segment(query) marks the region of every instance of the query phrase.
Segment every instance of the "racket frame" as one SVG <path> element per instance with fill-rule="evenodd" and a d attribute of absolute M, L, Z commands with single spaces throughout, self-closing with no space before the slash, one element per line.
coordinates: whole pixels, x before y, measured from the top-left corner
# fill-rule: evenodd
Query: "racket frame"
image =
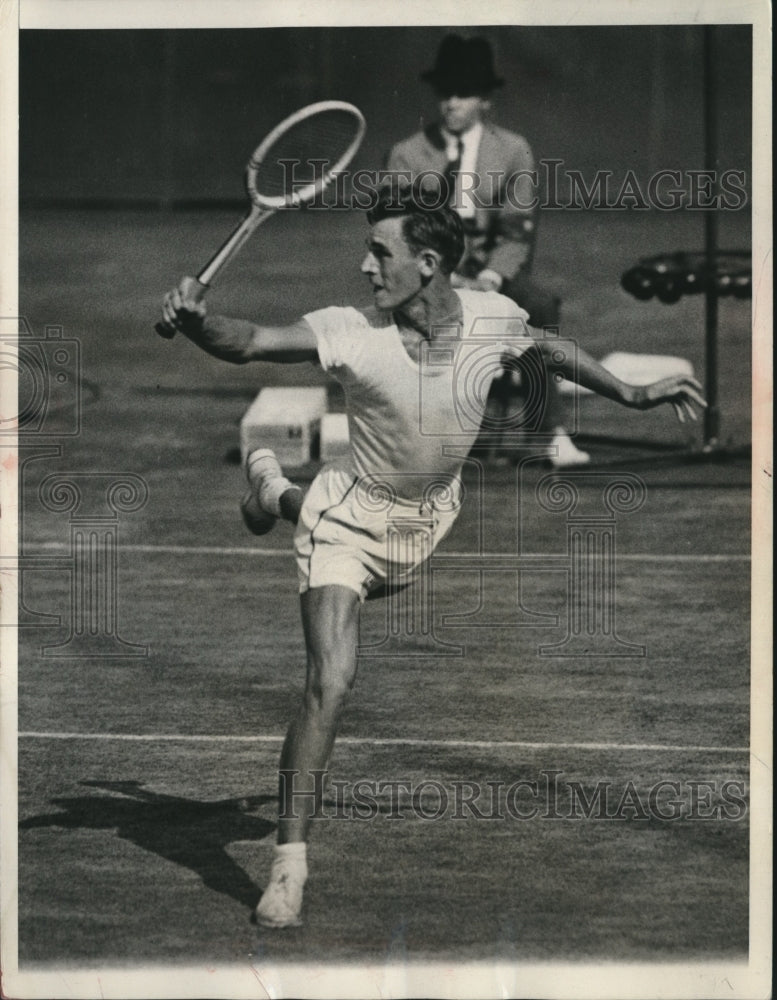
<path fill-rule="evenodd" d="M 252 208 L 196 277 L 202 285 L 209 286 L 214 278 L 241 248 L 254 231 L 276 211 L 285 208 L 296 208 L 311 201 L 328 186 L 334 176 L 343 170 L 351 160 L 360 146 L 366 127 L 364 116 L 354 105 L 342 101 L 328 100 L 309 105 L 289 116 L 273 128 L 256 148 L 249 159 L 245 174 L 245 186 Z M 295 191 L 289 196 L 278 195 L 270 196 L 263 195 L 255 188 L 258 169 L 279 137 L 301 122 L 317 114 L 334 110 L 344 111 L 352 115 L 357 126 L 353 139 L 335 163 L 312 182 Z"/>
<path fill-rule="evenodd" d="M 252 207 L 196 276 L 201 286 L 201 293 L 197 297 L 198 301 L 202 299 L 214 279 L 243 246 L 256 229 L 279 209 L 298 207 L 312 200 L 327 187 L 335 175 L 341 172 L 348 165 L 360 146 L 366 127 L 364 116 L 355 106 L 347 102 L 332 100 L 326 100 L 306 106 L 286 118 L 273 128 L 256 148 L 249 159 L 245 173 L 245 188 Z M 355 130 L 353 139 L 334 164 L 313 181 L 296 190 L 289 196 L 263 196 L 256 188 L 256 177 L 259 167 L 279 137 L 296 125 L 308 118 L 331 109 L 350 113 L 354 118 Z M 159 322 L 155 329 L 162 336 L 170 340 L 176 332 Z"/>

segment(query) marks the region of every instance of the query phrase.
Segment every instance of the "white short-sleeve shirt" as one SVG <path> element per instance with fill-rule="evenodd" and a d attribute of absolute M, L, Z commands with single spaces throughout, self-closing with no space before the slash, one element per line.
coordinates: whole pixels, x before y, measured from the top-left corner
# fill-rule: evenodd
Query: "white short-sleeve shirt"
<path fill-rule="evenodd" d="M 508 298 L 493 292 L 457 290 L 463 309 L 463 324 L 438 329 L 429 341 L 422 341 L 419 362 L 409 356 L 392 315 L 378 310 L 332 307 L 309 313 L 304 317 L 315 333 L 321 366 L 342 384 L 346 396 L 350 441 L 349 467 L 356 477 L 385 476 L 393 478 L 401 494 L 410 497 L 421 495 L 426 482 L 459 475 L 464 457 L 477 439 L 492 380 L 500 373 L 502 355 L 520 356 L 532 342 L 527 326 L 528 314 Z"/>

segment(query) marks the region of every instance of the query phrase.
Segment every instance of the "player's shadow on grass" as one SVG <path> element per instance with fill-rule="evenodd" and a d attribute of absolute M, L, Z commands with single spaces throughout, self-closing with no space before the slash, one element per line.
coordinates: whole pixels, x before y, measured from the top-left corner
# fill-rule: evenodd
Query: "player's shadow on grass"
<path fill-rule="evenodd" d="M 52 804 L 65 811 L 30 817 L 19 824 L 21 830 L 52 827 L 76 829 L 115 830 L 119 837 L 195 872 L 209 889 L 222 893 L 253 909 L 262 894 L 245 872 L 227 853 L 226 846 L 236 841 L 259 841 L 277 829 L 275 824 L 251 813 L 259 807 L 277 800 L 276 796 L 266 795 L 207 802 L 150 791 L 136 781 L 83 781 L 82 785 L 119 793 L 124 797 L 97 795 L 51 799 Z"/>

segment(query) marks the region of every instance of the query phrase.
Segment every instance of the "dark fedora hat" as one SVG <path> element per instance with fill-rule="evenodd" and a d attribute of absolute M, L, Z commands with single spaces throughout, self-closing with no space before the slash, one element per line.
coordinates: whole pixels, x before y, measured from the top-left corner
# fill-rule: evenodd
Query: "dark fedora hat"
<path fill-rule="evenodd" d="M 491 46 L 485 38 L 477 37 L 466 39 L 458 35 L 449 34 L 441 42 L 433 68 L 421 74 L 421 79 L 431 83 L 439 92 L 461 96 L 469 96 L 487 93 L 503 84 L 503 78 L 496 76 L 494 72 Z"/>

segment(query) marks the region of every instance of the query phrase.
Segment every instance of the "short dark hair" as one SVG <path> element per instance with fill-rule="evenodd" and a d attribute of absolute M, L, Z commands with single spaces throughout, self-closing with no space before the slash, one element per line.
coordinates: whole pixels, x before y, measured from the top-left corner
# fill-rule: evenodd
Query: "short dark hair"
<path fill-rule="evenodd" d="M 411 184 L 395 175 L 393 184 L 387 183 L 377 189 L 374 200 L 367 212 L 368 222 L 372 225 L 388 217 L 402 217 L 402 234 L 409 247 L 416 253 L 428 248 L 440 254 L 442 272 L 449 274 L 454 271 L 464 253 L 464 228 L 459 215 L 446 204 L 447 191 L 445 187 L 430 183 L 430 178 L 419 178 Z"/>

